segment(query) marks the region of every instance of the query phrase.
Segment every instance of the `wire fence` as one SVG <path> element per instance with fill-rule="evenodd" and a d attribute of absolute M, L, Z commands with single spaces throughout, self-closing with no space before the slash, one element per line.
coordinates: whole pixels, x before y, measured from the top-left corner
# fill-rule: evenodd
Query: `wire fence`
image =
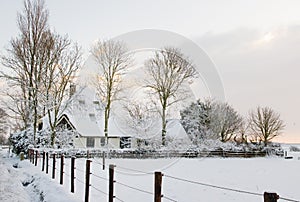
<path fill-rule="evenodd" d="M 124 189 L 128 189 L 141 194 L 145 194 L 154 198 L 159 197 L 172 202 L 179 201 L 171 197 L 160 192 L 162 184 L 160 184 L 160 189 L 157 193 L 156 182 L 156 176 L 157 172 L 150 172 L 129 167 L 125 166 L 115 166 L 109 165 L 104 162 L 100 162 L 98 159 L 86 160 L 87 163 L 89 161 L 89 165 L 87 164 L 85 169 L 79 168 L 75 164 L 75 157 L 73 163 L 69 161 L 65 161 L 63 156 L 61 160 L 57 159 L 50 162 L 50 158 L 45 160 L 45 155 L 44 154 L 42 160 L 34 159 L 30 161 L 36 165 L 36 161 L 42 164 L 44 170 L 45 165 L 47 165 L 47 169 L 51 167 L 50 171 L 57 172 L 57 176 L 67 176 L 67 180 L 71 180 L 70 186 L 74 186 L 74 181 L 78 182 L 86 187 L 86 190 L 90 191 L 87 187 L 91 187 L 95 191 L 107 197 L 112 197 L 117 201 L 125 202 L 117 193 L 111 193 L 111 186 L 117 185 L 124 188 Z M 193 184 L 191 185 L 202 186 L 207 187 L 212 189 L 221 190 L 227 192 L 232 192 L 246 195 L 250 195 L 260 197 L 264 197 L 265 201 L 269 193 L 259 193 L 252 191 L 218 185 L 208 183 L 171 175 L 164 173 L 158 172 L 162 178 L 168 179 L 182 183 Z M 147 176 L 151 176 L 155 177 L 155 183 L 154 192 L 143 188 L 139 185 L 130 183 L 130 177 L 139 177 L 140 174 Z M 112 172 L 117 174 L 126 175 L 130 176 L 126 182 L 119 179 L 117 180 L 111 177 L 115 175 L 110 173 Z M 279 196 L 276 194 L 277 199 L 280 199 L 284 201 L 296 202 L 300 202 L 300 200 L 297 200 L 286 197 Z M 104 185 L 109 184 L 109 190 L 104 189 L 102 190 L 98 185 L 102 183 Z M 92 181 L 98 180 L 98 183 L 90 183 L 90 177 L 94 180 Z M 84 192 L 86 199 L 89 198 L 89 193 Z M 97 166 L 91 170 L 90 163 Z M 107 174 L 104 169 L 101 173 L 100 171 L 102 170 L 99 166 L 109 171 Z M 52 154 L 52 158 L 57 156 L 53 155 Z M 67 172 L 65 168 L 69 168 Z M 129 202 L 132 199 L 128 199 Z M 162 193 L 160 194 L 157 196 L 158 193 Z M 38 158 L 38 155 L 35 156 Z M 89 200 L 85 200 L 86 202 Z"/>

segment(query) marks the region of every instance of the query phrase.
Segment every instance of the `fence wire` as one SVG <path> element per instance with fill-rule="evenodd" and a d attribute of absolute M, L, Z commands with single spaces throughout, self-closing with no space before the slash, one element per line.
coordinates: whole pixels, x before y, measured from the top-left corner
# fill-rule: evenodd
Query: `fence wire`
<path fill-rule="evenodd" d="M 117 181 L 115 183 L 119 184 L 120 185 L 134 190 L 148 194 L 153 195 L 155 195 L 153 193 L 145 190 L 141 189 L 131 186 L 125 184 Z"/>
<path fill-rule="evenodd" d="M 236 189 L 220 186 L 209 184 L 201 182 L 195 181 L 190 180 L 181 178 L 168 175 L 164 175 L 165 177 L 181 181 L 189 183 L 203 186 L 210 187 L 223 190 L 235 192 L 246 194 L 248 194 L 258 196 L 263 196 L 263 194 L 253 192 L 242 190 Z"/>
<path fill-rule="evenodd" d="M 85 171 L 80 169 L 76 167 L 75 170 L 80 172 L 85 173 Z"/>
<path fill-rule="evenodd" d="M 190 180 L 185 179 L 168 175 L 163 175 L 166 177 L 177 180 L 182 181 L 189 183 L 195 184 L 203 186 L 210 187 L 223 190 L 235 192 L 239 193 L 252 195 L 259 196 L 263 196 L 263 194 L 247 191 L 238 189 L 230 188 L 222 186 L 214 185 L 201 182 Z M 278 198 L 286 201 L 295 202 L 300 202 L 299 200 L 290 199 L 288 198 L 278 196 L 280 197 Z"/>
<path fill-rule="evenodd" d="M 295 202 L 300 202 L 300 200 L 296 200 L 283 197 L 278 196 L 280 197 L 278 198 L 286 201 Z"/>
<path fill-rule="evenodd" d="M 74 179 L 83 184 L 85 184 L 85 183 L 77 178 Z"/>
<path fill-rule="evenodd" d="M 127 171 L 136 172 L 142 174 L 148 175 L 152 175 L 155 173 L 153 172 L 148 172 L 135 169 L 125 167 L 121 166 L 116 166 L 116 172 L 118 172 L 122 174 L 133 175 L 139 175 L 135 173 L 126 173 L 122 171 L 118 171 L 118 169 L 122 169 Z"/>
<path fill-rule="evenodd" d="M 173 202 L 178 202 L 178 201 L 164 195 L 161 197 L 163 198 Z"/>
<path fill-rule="evenodd" d="M 116 196 L 114 198 L 121 202 L 125 202 L 125 201 Z"/>
<path fill-rule="evenodd" d="M 101 179 L 107 181 L 108 181 L 110 180 L 104 177 L 101 177 L 101 176 L 91 173 L 91 175 L 97 177 L 95 178 Z"/>
<path fill-rule="evenodd" d="M 105 192 L 99 189 L 92 185 L 90 185 L 92 188 L 101 193 L 108 196 L 108 193 Z"/>

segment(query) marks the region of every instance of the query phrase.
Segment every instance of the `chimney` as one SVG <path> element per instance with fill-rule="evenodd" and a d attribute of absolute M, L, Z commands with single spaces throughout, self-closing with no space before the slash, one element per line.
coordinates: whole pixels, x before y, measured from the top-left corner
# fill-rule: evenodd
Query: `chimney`
<path fill-rule="evenodd" d="M 76 85 L 74 84 L 70 84 L 70 93 L 69 91 L 70 95 L 69 94 L 70 98 L 76 93 Z"/>

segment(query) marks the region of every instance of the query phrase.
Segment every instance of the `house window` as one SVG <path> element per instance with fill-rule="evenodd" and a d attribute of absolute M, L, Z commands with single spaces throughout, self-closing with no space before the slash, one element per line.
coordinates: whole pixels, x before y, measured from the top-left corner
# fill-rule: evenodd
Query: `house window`
<path fill-rule="evenodd" d="M 106 138 L 105 137 L 101 137 L 100 140 L 100 144 L 102 147 L 105 146 L 105 140 Z"/>
<path fill-rule="evenodd" d="M 87 137 L 87 139 L 86 146 L 89 147 L 94 147 L 95 145 L 95 138 L 91 137 Z"/>
<path fill-rule="evenodd" d="M 43 122 L 40 122 L 38 125 L 38 129 L 40 132 L 43 128 Z"/>
<path fill-rule="evenodd" d="M 85 105 L 85 100 L 78 100 L 80 106 L 81 105 Z"/>
<path fill-rule="evenodd" d="M 122 149 L 127 148 L 131 148 L 131 138 L 129 137 L 121 137 L 120 140 L 120 148 Z"/>
<path fill-rule="evenodd" d="M 90 120 L 94 122 L 96 122 L 96 118 L 95 114 L 91 114 L 93 113 L 89 114 Z"/>
<path fill-rule="evenodd" d="M 94 102 L 93 100 L 93 104 L 94 104 L 96 110 L 100 110 L 100 102 L 95 100 Z"/>

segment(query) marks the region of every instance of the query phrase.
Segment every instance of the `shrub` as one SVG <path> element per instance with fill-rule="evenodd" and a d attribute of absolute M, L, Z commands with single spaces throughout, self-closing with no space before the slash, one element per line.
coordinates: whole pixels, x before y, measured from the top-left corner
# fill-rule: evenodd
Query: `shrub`
<path fill-rule="evenodd" d="M 292 152 L 300 152 L 300 148 L 296 146 L 290 146 L 289 150 Z"/>

